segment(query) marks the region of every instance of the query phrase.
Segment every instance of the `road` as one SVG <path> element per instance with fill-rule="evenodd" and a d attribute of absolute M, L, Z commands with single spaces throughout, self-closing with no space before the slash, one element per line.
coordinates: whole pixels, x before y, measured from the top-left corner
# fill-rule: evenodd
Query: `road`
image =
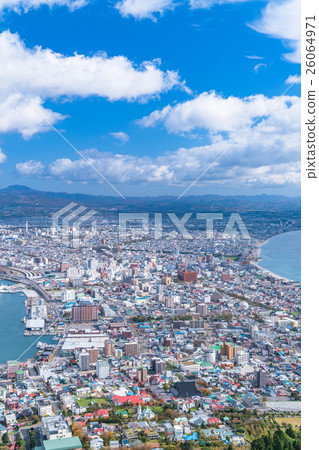
<path fill-rule="evenodd" d="M 3 273 L 7 276 L 6 277 L 12 281 L 23 284 L 33 289 L 45 300 L 47 307 L 48 313 L 50 316 L 50 322 L 55 323 L 60 316 L 60 312 L 51 296 L 40 286 L 34 281 L 26 277 L 28 273 L 29 275 L 29 271 L 18 268 L 9 267 L 0 265 L 0 274 Z"/>
<path fill-rule="evenodd" d="M 63 345 L 68 334 L 69 328 L 70 328 L 70 324 L 65 324 L 65 328 L 64 333 L 60 340 L 59 341 L 55 352 L 53 357 L 52 361 L 53 363 L 54 359 L 60 357 L 60 355 Z"/>
<path fill-rule="evenodd" d="M 7 275 L 8 278 L 12 279 L 12 281 L 15 281 L 26 285 L 27 286 L 31 287 L 39 293 L 44 299 L 44 300 L 48 302 L 51 301 L 51 298 L 46 291 L 35 282 L 32 280 L 28 278 L 26 274 L 29 273 L 28 271 L 21 269 L 10 267 L 4 266 L 0 266 L 0 273 L 2 272 Z"/>
<path fill-rule="evenodd" d="M 37 424 L 30 425 L 25 427 L 21 427 L 20 430 L 21 436 L 24 441 L 25 441 L 26 445 L 26 450 L 31 450 L 30 445 L 28 430 L 33 428 L 35 431 L 37 443 L 37 445 L 41 445 L 41 440 L 40 431 L 41 423 L 37 423 Z"/>

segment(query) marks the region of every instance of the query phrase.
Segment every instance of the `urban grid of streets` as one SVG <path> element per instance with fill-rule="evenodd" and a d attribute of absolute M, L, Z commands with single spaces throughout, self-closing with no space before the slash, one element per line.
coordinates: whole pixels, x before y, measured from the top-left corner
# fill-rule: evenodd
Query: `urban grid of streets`
<path fill-rule="evenodd" d="M 258 267 L 259 245 L 272 234 L 296 229 L 298 224 L 287 221 L 254 227 L 255 231 L 250 240 L 216 231 L 213 239 L 207 240 L 204 230 L 192 230 L 192 239 L 170 238 L 164 233 L 161 240 L 144 237 L 135 228 L 130 231 L 125 242 L 119 242 L 116 223 L 102 223 L 96 229 L 82 228 L 80 248 L 76 248 L 62 240 L 60 231 L 47 226 L 2 225 L 0 259 L 2 278 L 17 282 L 8 289 L 12 292 L 24 291 L 26 296 L 25 333 L 38 336 L 34 359 L 24 355 L 2 366 L 0 385 L 0 406 L 3 423 L 0 428 L 3 437 L 29 449 L 41 445 L 47 450 L 51 449 L 55 438 L 66 439 L 64 448 L 116 448 L 136 446 L 142 448 L 188 448 L 196 447 L 223 448 L 258 448 L 258 437 L 265 431 L 276 430 L 279 423 L 298 424 L 300 415 L 300 284 L 276 276 Z M 288 425 L 292 448 L 300 446 L 299 430 Z M 56 340 L 45 345 L 44 334 L 48 334 Z"/>

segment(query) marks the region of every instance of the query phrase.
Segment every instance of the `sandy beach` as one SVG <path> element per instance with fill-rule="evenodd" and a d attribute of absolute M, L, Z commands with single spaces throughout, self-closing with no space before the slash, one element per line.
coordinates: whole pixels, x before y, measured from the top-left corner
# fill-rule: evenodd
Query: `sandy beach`
<path fill-rule="evenodd" d="M 261 270 L 268 273 L 271 276 L 276 279 L 281 280 L 287 282 L 293 282 L 293 280 L 289 279 L 274 273 L 267 269 L 259 265 L 259 264 L 262 260 L 261 256 L 260 258 L 261 252 L 261 247 L 269 241 L 269 239 L 265 239 L 267 240 L 261 242 L 256 248 L 256 249 L 258 253 L 257 259 L 258 257 L 258 262 L 251 262 L 252 266 L 253 265 L 260 270 Z"/>
<path fill-rule="evenodd" d="M 296 282 L 292 280 L 279 275 L 272 272 L 265 268 L 261 267 L 258 263 L 254 262 L 251 262 L 252 266 L 253 265 L 260 270 L 263 270 L 261 271 L 266 272 L 271 276 L 276 279 L 278 279 L 287 282 Z"/>

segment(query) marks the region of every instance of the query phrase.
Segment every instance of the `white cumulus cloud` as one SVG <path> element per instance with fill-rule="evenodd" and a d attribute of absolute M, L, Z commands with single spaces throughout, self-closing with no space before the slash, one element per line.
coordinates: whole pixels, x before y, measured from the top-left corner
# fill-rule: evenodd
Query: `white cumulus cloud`
<path fill-rule="evenodd" d="M 132 16 L 136 19 L 143 19 L 147 18 L 155 21 L 157 15 L 163 15 L 166 11 L 175 9 L 175 7 L 184 4 L 188 6 L 192 9 L 207 9 L 217 5 L 232 3 L 241 3 L 248 0 L 121 0 L 116 3 L 116 7 L 124 18 Z"/>
<path fill-rule="evenodd" d="M 0 149 L 0 164 L 4 163 L 6 161 L 7 157 L 1 148 Z"/>
<path fill-rule="evenodd" d="M 0 11 L 7 10 L 12 10 L 18 13 L 22 12 L 26 12 L 32 9 L 36 9 L 42 6 L 42 5 L 46 5 L 50 7 L 59 6 L 64 6 L 68 7 L 72 11 L 82 7 L 86 5 L 89 0 L 0 0 Z"/>
<path fill-rule="evenodd" d="M 284 97 L 271 99 L 260 94 L 242 98 L 232 96 L 225 98 L 213 91 L 203 93 L 191 100 L 172 106 L 169 105 L 162 109 L 154 112 L 138 121 L 141 126 L 148 127 L 154 126 L 159 123 L 163 123 L 166 128 L 169 132 L 178 133 L 190 132 L 195 129 L 200 128 L 208 130 L 210 134 L 214 134 L 224 132 L 235 132 L 240 130 L 244 127 L 252 125 L 253 121 L 266 112 L 273 103 L 278 101 L 282 108 L 286 110 L 286 101 L 298 102 L 300 100 L 296 97 Z M 273 114 L 272 111 L 276 110 L 277 105 L 266 115 Z"/>
<path fill-rule="evenodd" d="M 301 80 L 300 75 L 291 75 L 285 80 L 285 84 L 300 84 L 301 82 Z"/>
<path fill-rule="evenodd" d="M 6 133 L 14 131 L 21 133 L 24 138 L 30 138 L 35 133 L 43 131 L 47 131 L 50 127 L 48 123 L 53 124 L 65 117 L 49 109 L 43 107 L 43 100 L 38 96 L 32 95 L 26 97 L 28 103 L 17 93 L 6 95 L 2 95 L 0 90 L 0 133 Z"/>
<path fill-rule="evenodd" d="M 0 34 L 0 54 L 1 72 L 11 83 L 23 92 L 33 92 L 48 98 L 56 98 L 62 96 L 73 96 L 86 97 L 95 95 L 106 98 L 112 101 L 121 99 L 134 100 L 140 97 L 151 96 L 170 89 L 179 83 L 177 72 L 164 72 L 160 70 L 158 61 L 143 62 L 140 66 L 136 66 L 124 56 L 109 57 L 104 53 L 97 54 L 89 57 L 77 54 L 71 56 L 67 56 L 39 47 L 32 49 L 27 48 L 18 35 L 6 31 Z"/>
<path fill-rule="evenodd" d="M 299 63 L 301 56 L 301 40 L 300 17 L 301 11 L 300 0 L 293 0 L 275 1 L 271 0 L 267 5 L 262 12 L 261 18 L 250 25 L 256 31 L 267 35 L 273 38 L 281 39 L 290 52 L 285 54 L 284 57 L 288 62 Z"/>
<path fill-rule="evenodd" d="M 223 185 L 230 183 L 234 186 L 261 186 L 274 187 L 282 185 L 300 186 L 300 98 L 289 96 L 279 98 L 268 98 L 261 95 L 243 99 L 231 97 L 231 101 L 217 97 L 217 111 L 209 111 L 209 102 L 203 110 L 196 105 L 195 111 L 191 111 L 191 105 L 187 102 L 167 110 L 160 119 L 173 132 L 183 133 L 199 127 L 207 130 L 212 138 L 209 145 L 181 148 L 166 153 L 164 148 L 162 154 L 156 157 L 149 156 L 139 157 L 124 154 L 120 155 L 92 150 L 82 151 L 85 156 L 95 168 L 113 183 L 126 184 L 158 184 L 187 186 L 204 173 L 199 182 L 200 185 Z M 73 160 L 66 158 L 53 161 L 42 169 L 40 176 L 68 181 L 91 182 L 99 182 L 99 176 L 95 171 L 89 168 L 85 161 L 78 159 Z M 255 117 L 260 115 L 268 109 L 266 116 L 256 122 L 254 126 L 250 126 Z M 177 107 L 187 104 L 187 111 L 182 111 Z M 207 169 L 229 148 L 213 167 Z M 199 99 L 209 101 L 209 93 Z M 21 175 L 19 167 L 16 172 Z M 173 120 L 170 114 L 175 115 Z M 215 93 L 212 98 L 216 100 Z"/>
<path fill-rule="evenodd" d="M 159 61 L 144 62 L 138 66 L 124 56 L 118 56 L 108 57 L 104 52 L 89 57 L 84 55 L 75 54 L 71 56 L 66 56 L 41 47 L 27 48 L 19 35 L 4 30 L 0 35 L 0 63 L 2 76 L 12 84 L 17 90 L 30 99 L 40 113 L 38 116 L 18 95 L 12 95 L 13 88 L 3 80 L 0 84 L 0 131 L 4 132 L 13 131 L 19 131 L 25 136 L 30 136 L 39 131 L 47 130 L 47 125 L 40 115 L 45 116 L 52 124 L 63 117 L 59 114 L 47 109 L 43 106 L 46 99 L 50 99 L 97 96 L 102 97 L 110 101 L 123 100 L 131 101 L 148 98 L 169 90 L 175 86 L 185 88 L 177 73 L 173 71 L 162 71 L 159 67 Z"/>
<path fill-rule="evenodd" d="M 124 144 L 125 143 L 129 140 L 129 136 L 125 133 L 120 131 L 121 132 L 113 132 L 109 133 L 111 136 L 118 140 L 122 143 Z"/>
<path fill-rule="evenodd" d="M 16 171 L 22 176 L 31 177 L 39 175 L 42 175 L 44 169 L 44 165 L 41 162 L 33 160 L 30 160 L 16 164 Z"/>
<path fill-rule="evenodd" d="M 132 16 L 137 19 L 149 18 L 153 20 L 156 20 L 155 13 L 163 14 L 166 10 L 170 9 L 174 9 L 175 5 L 175 0 L 122 0 L 117 3 L 116 7 L 119 11 L 123 17 L 127 17 Z"/>

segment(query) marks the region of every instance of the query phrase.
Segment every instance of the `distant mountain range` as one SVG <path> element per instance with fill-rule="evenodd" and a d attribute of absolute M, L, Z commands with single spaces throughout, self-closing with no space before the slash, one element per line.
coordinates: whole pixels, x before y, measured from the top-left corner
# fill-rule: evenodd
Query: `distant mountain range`
<path fill-rule="evenodd" d="M 23 216 L 32 215 L 38 215 L 42 216 L 49 211 L 57 210 L 72 202 L 98 210 L 101 214 L 113 212 L 181 212 L 234 211 L 242 212 L 255 211 L 295 211 L 301 208 L 301 197 L 288 197 L 275 195 L 237 196 L 206 195 L 196 196 L 184 196 L 179 200 L 173 196 L 143 197 L 130 197 L 123 199 L 119 197 L 97 195 L 75 194 L 38 191 L 21 185 L 13 185 L 0 190 L 0 208 L 2 216 L 11 215 Z"/>

